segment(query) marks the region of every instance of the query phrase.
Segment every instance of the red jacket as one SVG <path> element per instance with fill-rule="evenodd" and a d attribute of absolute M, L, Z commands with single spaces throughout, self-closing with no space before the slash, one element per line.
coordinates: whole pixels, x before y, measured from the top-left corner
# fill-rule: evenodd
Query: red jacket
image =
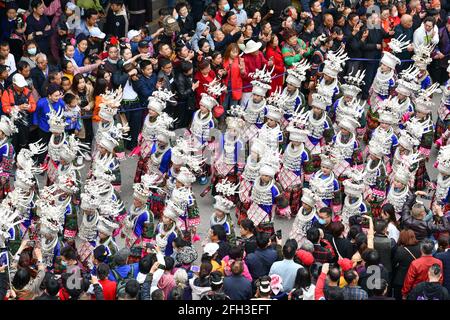
<path fill-rule="evenodd" d="M 276 48 L 271 48 L 273 47 L 269 46 L 266 49 L 266 58 L 269 60 L 272 56 L 273 58 L 274 66 L 274 70 L 272 74 L 273 79 L 272 80 L 271 87 L 272 87 L 269 93 L 271 93 L 277 89 L 277 87 L 283 87 L 284 80 L 284 76 L 282 76 L 285 71 L 285 67 L 283 57 L 281 53 L 281 49 L 277 46 Z"/>
<path fill-rule="evenodd" d="M 104 300 L 116 300 L 116 293 L 117 283 L 114 281 L 109 280 L 107 279 L 103 279 L 105 280 L 100 280 L 98 281 L 100 285 L 101 285 L 103 290 Z"/>
<path fill-rule="evenodd" d="M 236 57 L 230 65 L 230 60 L 226 60 L 222 63 L 224 68 L 227 72 L 226 78 L 224 80 L 224 84 L 228 89 L 228 82 L 231 80 L 232 99 L 235 100 L 239 100 L 242 98 L 242 94 L 243 80 L 241 75 L 239 63 L 239 59 L 237 58 Z"/>
<path fill-rule="evenodd" d="M 402 296 L 407 296 L 412 289 L 419 283 L 424 282 L 428 280 L 428 272 L 430 267 L 434 264 L 438 264 L 442 270 L 443 266 L 442 261 L 431 256 L 423 256 L 413 261 L 409 267 L 408 271 L 404 280 L 402 291 Z M 442 285 L 443 279 L 441 276 L 440 282 Z"/>
<path fill-rule="evenodd" d="M 199 81 L 199 85 L 197 89 L 195 90 L 196 96 L 196 104 L 197 108 L 201 99 L 201 94 L 203 93 L 207 93 L 206 89 L 208 88 L 204 85 L 211 83 L 216 77 L 216 73 L 212 70 L 211 69 L 209 73 L 207 76 L 203 76 L 203 74 L 199 71 L 198 70 L 195 74 L 194 79 Z"/>
<path fill-rule="evenodd" d="M 246 73 L 243 77 L 243 92 L 250 92 L 252 91 L 252 87 L 251 82 L 253 80 L 249 75 L 249 74 L 254 72 L 258 69 L 262 69 L 264 65 L 267 65 L 267 59 L 266 59 L 261 51 L 258 51 L 258 55 L 246 54 L 243 55 L 244 60 L 246 68 Z"/>

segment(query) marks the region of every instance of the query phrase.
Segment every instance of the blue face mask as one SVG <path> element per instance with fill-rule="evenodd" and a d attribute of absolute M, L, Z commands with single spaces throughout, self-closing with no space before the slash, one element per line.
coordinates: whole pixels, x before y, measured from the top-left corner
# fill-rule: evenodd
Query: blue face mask
<path fill-rule="evenodd" d="M 244 6 L 243 4 L 239 5 L 238 4 L 238 9 L 241 10 L 245 7 Z"/>
<path fill-rule="evenodd" d="M 324 225 L 325 225 L 326 221 L 323 219 L 319 218 L 318 220 L 319 224 Z"/>
<path fill-rule="evenodd" d="M 228 2 L 224 7 L 224 11 L 227 12 L 230 10 L 230 6 Z"/>

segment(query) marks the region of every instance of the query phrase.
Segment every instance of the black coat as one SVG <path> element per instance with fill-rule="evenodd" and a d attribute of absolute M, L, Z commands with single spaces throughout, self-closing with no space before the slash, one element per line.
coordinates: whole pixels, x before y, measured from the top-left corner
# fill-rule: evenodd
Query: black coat
<path fill-rule="evenodd" d="M 369 29 L 369 33 L 367 39 L 363 43 L 362 49 L 363 51 L 363 57 L 369 59 L 380 59 L 381 55 L 382 49 L 377 49 L 377 44 L 382 44 L 382 42 L 383 38 L 388 37 L 388 34 L 383 30 L 385 29 Z"/>
<path fill-rule="evenodd" d="M 433 233 L 437 232 L 441 232 L 450 231 L 450 226 L 448 221 L 446 218 L 442 219 L 439 219 L 440 223 L 438 224 L 433 221 L 434 220 L 428 221 L 420 220 L 413 217 L 410 212 L 413 205 L 416 199 L 416 195 L 412 194 L 407 199 L 403 207 L 402 212 L 402 227 L 406 229 L 410 229 L 414 231 L 417 240 L 422 241 Z"/>
<path fill-rule="evenodd" d="M 393 277 L 393 286 L 402 287 L 407 273 L 410 265 L 415 259 L 413 258 L 421 258 L 420 246 L 418 244 L 413 246 L 409 246 L 405 247 L 412 253 L 412 255 L 402 246 L 398 246 L 396 250 L 392 261 L 393 271 L 394 272 Z"/>
<path fill-rule="evenodd" d="M 193 77 L 184 75 L 182 72 L 178 72 L 180 73 L 177 73 L 174 80 L 175 84 L 177 99 L 178 102 L 185 102 L 187 106 L 188 109 L 193 110 L 195 106 L 195 95 L 193 90 L 192 89 L 192 78 Z"/>
<path fill-rule="evenodd" d="M 46 76 L 38 67 L 34 67 L 36 68 L 31 69 L 30 76 L 33 82 L 33 85 L 41 97 L 45 97 L 44 85 L 48 76 Z M 48 65 L 48 73 L 50 73 L 58 70 L 57 68 L 51 65 Z"/>
<path fill-rule="evenodd" d="M 342 258 L 346 258 L 351 259 L 353 254 L 353 248 L 352 244 L 348 239 L 344 238 L 333 238 L 331 242 L 332 245 L 336 253 L 336 262 L 340 254 Z"/>
<path fill-rule="evenodd" d="M 185 34 L 189 34 L 187 35 L 191 36 L 195 33 L 196 25 L 193 18 L 191 14 L 190 15 L 189 13 L 184 22 L 180 16 L 177 20 L 180 30 L 179 34 L 183 35 Z"/>
<path fill-rule="evenodd" d="M 379 253 L 380 257 L 380 261 L 386 269 L 388 272 L 392 272 L 392 258 L 395 252 L 396 247 L 396 243 L 394 239 L 389 238 L 385 235 L 375 234 L 374 239 L 374 249 Z"/>
<path fill-rule="evenodd" d="M 444 280 L 443 285 L 448 289 L 446 290 L 450 290 L 450 251 L 445 251 L 447 252 L 441 252 L 436 254 L 435 257 L 436 258 L 442 261 L 443 265 L 443 274 Z"/>

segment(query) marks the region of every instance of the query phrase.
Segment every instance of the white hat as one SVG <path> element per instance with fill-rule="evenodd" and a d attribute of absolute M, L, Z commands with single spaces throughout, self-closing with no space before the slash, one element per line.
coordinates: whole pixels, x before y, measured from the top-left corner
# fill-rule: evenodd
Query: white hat
<path fill-rule="evenodd" d="M 363 90 L 359 87 L 362 87 L 365 83 L 364 79 L 365 75 L 365 70 L 361 71 L 362 70 L 358 70 L 354 75 L 352 74 L 343 77 L 346 81 L 346 83 L 345 84 L 341 86 L 344 96 L 350 96 L 355 97 Z"/>
<path fill-rule="evenodd" d="M 28 86 L 28 82 L 27 82 L 22 74 L 16 73 L 13 77 L 12 81 L 14 85 L 16 85 L 18 87 L 24 87 Z"/>
<path fill-rule="evenodd" d="M 326 110 L 327 106 L 329 106 L 332 102 L 332 101 L 329 96 L 324 95 L 317 93 L 313 93 L 312 96 L 312 100 L 311 105 L 312 107 L 316 107 L 322 110 Z"/>
<path fill-rule="evenodd" d="M 395 69 L 396 67 L 397 64 L 398 66 L 401 62 L 402 61 L 391 53 L 386 51 L 385 51 L 380 62 L 381 63 L 387 66 L 392 69 Z"/>
<path fill-rule="evenodd" d="M 284 112 L 282 109 L 274 105 L 267 105 L 267 113 L 266 117 L 273 120 L 277 122 L 279 122 L 283 116 Z"/>
<path fill-rule="evenodd" d="M 249 74 L 249 76 L 254 80 L 251 83 L 253 87 L 252 88 L 252 93 L 261 96 L 265 97 L 268 90 L 271 89 L 271 84 L 272 80 L 271 76 L 273 69 L 271 71 L 267 70 L 266 69 L 266 64 L 265 66 L 264 64 L 263 69 L 258 69 L 254 72 Z"/>
<path fill-rule="evenodd" d="M 401 78 L 397 80 L 398 85 L 396 89 L 396 92 L 409 97 L 413 93 L 414 93 L 420 89 L 420 84 L 417 83 L 417 77 L 420 72 L 420 71 L 416 66 L 412 65 L 407 69 L 402 71 L 401 74 Z"/>
<path fill-rule="evenodd" d="M 203 251 L 204 253 L 208 254 L 208 256 L 212 257 L 219 249 L 219 244 L 215 243 L 208 243 L 204 246 Z"/>
<path fill-rule="evenodd" d="M 161 114 L 164 109 L 166 108 L 167 102 L 173 103 L 177 102 L 171 99 L 176 95 L 174 94 L 169 90 L 165 89 L 161 89 L 153 91 L 152 95 L 148 99 L 148 108 L 158 113 L 159 114 Z"/>
<path fill-rule="evenodd" d="M 307 61 L 308 60 L 304 59 L 301 61 L 293 64 L 291 68 L 287 71 L 288 75 L 285 81 L 290 84 L 297 88 L 300 88 L 302 83 L 306 78 L 306 74 L 307 70 L 309 70 L 311 66 Z"/>
<path fill-rule="evenodd" d="M 91 38 L 92 37 L 98 38 L 100 39 L 104 39 L 106 35 L 106 34 L 101 31 L 98 27 L 94 27 L 89 30 Z"/>
<path fill-rule="evenodd" d="M 338 124 L 339 127 L 344 129 L 352 133 L 355 133 L 356 130 L 360 125 L 358 121 L 352 117 L 345 115 L 344 114 Z"/>
<path fill-rule="evenodd" d="M 102 101 L 100 104 L 99 116 L 106 121 L 110 122 L 114 122 L 114 117 L 117 113 L 120 107 L 123 96 L 123 92 L 122 87 L 117 88 L 119 89 L 113 90 L 108 90 L 103 94 L 101 94 Z"/>
<path fill-rule="evenodd" d="M 289 133 L 289 139 L 290 141 L 301 142 L 306 142 L 307 138 L 310 133 L 310 131 L 297 128 L 292 126 L 289 126 L 288 125 L 287 130 Z"/>
<path fill-rule="evenodd" d="M 10 137 L 13 133 L 17 132 L 17 128 L 14 124 L 14 123 L 10 118 L 5 115 L 2 115 L 0 119 L 0 131 L 1 131 L 6 135 L 4 136 Z"/>
<path fill-rule="evenodd" d="M 420 142 L 417 138 L 408 133 L 408 131 L 406 130 L 401 130 L 400 132 L 398 141 L 401 146 L 407 150 L 412 151 L 413 151 L 415 147 L 419 146 Z"/>
<path fill-rule="evenodd" d="M 145 203 L 146 202 L 151 193 L 152 189 L 158 189 L 158 183 L 159 185 L 161 179 L 160 178 L 157 174 L 148 174 L 148 173 L 141 176 L 141 182 L 133 184 L 133 188 L 134 190 L 133 197 L 138 199 Z"/>
<path fill-rule="evenodd" d="M 380 143 L 376 140 L 375 139 L 371 139 L 369 142 L 369 146 L 368 147 L 369 153 L 375 156 L 380 159 L 384 157 L 386 155 L 385 152 L 385 148 L 384 148 L 382 143 Z"/>
<path fill-rule="evenodd" d="M 74 11 L 78 8 L 74 3 L 69 1 L 69 2 L 66 3 L 66 8 L 72 11 Z"/>
<path fill-rule="evenodd" d="M 392 125 L 398 123 L 398 119 L 397 114 L 389 110 L 386 109 L 384 110 L 379 111 L 379 121 L 380 123 L 384 123 Z"/>
<path fill-rule="evenodd" d="M 342 67 L 345 62 L 345 61 L 349 59 L 346 54 L 345 51 L 344 47 L 340 47 L 337 51 L 333 52 L 328 52 L 326 60 L 324 62 L 324 66 L 323 73 L 331 77 L 337 79 L 338 75 L 343 69 Z"/>
<path fill-rule="evenodd" d="M 206 93 L 202 93 L 201 95 L 201 99 L 199 103 L 202 106 L 208 109 L 208 110 L 212 110 L 214 107 L 218 105 L 218 104 L 217 100 L 208 94 Z"/>
<path fill-rule="evenodd" d="M 428 64 L 432 62 L 431 54 L 436 46 L 432 43 L 426 45 L 424 44 L 418 45 L 420 46 L 415 46 L 414 50 L 414 54 L 411 59 L 414 60 L 414 65 L 418 67 L 418 68 L 422 70 L 427 68 Z"/>
<path fill-rule="evenodd" d="M 280 155 L 277 151 L 275 152 L 271 152 L 267 150 L 264 154 L 261 160 L 261 166 L 259 171 L 260 175 L 265 175 L 270 177 L 274 177 L 276 175 L 280 168 Z"/>
<path fill-rule="evenodd" d="M 333 169 L 336 163 L 335 164 L 335 159 L 329 155 L 322 154 L 320 155 L 321 161 L 320 166 L 323 167 L 330 168 L 328 169 Z"/>
<path fill-rule="evenodd" d="M 217 196 L 214 196 L 215 201 L 214 205 L 214 209 L 216 209 L 225 213 L 230 213 L 234 205 L 234 203 L 226 198 L 220 195 L 215 195 Z"/>
<path fill-rule="evenodd" d="M 250 148 L 250 152 L 252 152 L 256 153 L 260 156 L 263 156 L 267 148 L 264 142 L 260 139 L 253 139 L 253 141 Z"/>
<path fill-rule="evenodd" d="M 139 35 L 140 35 L 140 31 L 136 30 L 132 29 L 134 30 L 129 30 L 127 34 L 127 37 L 130 41 L 135 37 Z"/>
<path fill-rule="evenodd" d="M 303 188 L 302 191 L 303 191 L 302 195 L 301 202 L 306 204 L 310 206 L 310 207 L 314 207 L 316 204 L 316 198 L 314 194 L 311 190 L 307 188 Z"/>
<path fill-rule="evenodd" d="M 67 170 L 69 171 L 63 173 L 59 172 L 56 183 L 57 187 L 65 193 L 66 193 L 71 195 L 76 193 L 79 189 L 77 185 L 77 181 L 76 172 L 75 170 Z"/>
<path fill-rule="evenodd" d="M 404 185 L 408 185 L 411 179 L 412 175 L 412 174 L 407 167 L 402 162 L 397 168 L 394 175 L 394 180 L 403 184 Z"/>
<path fill-rule="evenodd" d="M 112 236 L 115 229 L 117 229 L 119 226 L 120 225 L 102 216 L 100 216 L 98 220 L 97 226 L 97 230 L 102 233 L 108 236 Z"/>
<path fill-rule="evenodd" d="M 243 52 L 246 54 L 252 53 L 260 49 L 262 45 L 262 43 L 260 42 L 255 42 L 254 40 L 250 40 L 246 43 L 244 51 L 243 49 Z"/>
<path fill-rule="evenodd" d="M 185 186 L 190 186 L 196 179 L 194 174 L 186 167 L 181 167 L 179 172 L 176 178 L 176 180 L 180 182 Z"/>

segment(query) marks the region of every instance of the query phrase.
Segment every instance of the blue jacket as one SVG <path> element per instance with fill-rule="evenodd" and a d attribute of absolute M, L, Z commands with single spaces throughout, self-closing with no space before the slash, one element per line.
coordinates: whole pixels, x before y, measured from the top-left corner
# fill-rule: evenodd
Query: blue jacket
<path fill-rule="evenodd" d="M 134 88 L 139 97 L 139 99 L 144 106 L 147 106 L 148 100 L 148 99 L 156 88 L 157 77 L 155 73 L 149 78 L 145 77 L 146 76 L 141 76 L 135 83 L 135 84 Z"/>
<path fill-rule="evenodd" d="M 49 118 L 47 114 L 50 112 L 49 100 L 46 98 L 42 98 L 38 100 L 35 112 L 33 114 L 33 125 L 38 125 L 38 126 L 41 130 L 45 132 L 49 132 L 49 127 L 50 129 L 48 122 Z M 52 107 L 55 111 L 64 110 L 65 106 L 64 101 L 60 98 L 57 102 L 52 104 Z"/>
<path fill-rule="evenodd" d="M 133 277 L 135 280 L 139 272 L 139 263 L 135 263 L 133 264 L 129 264 L 116 267 L 115 268 L 114 270 L 119 274 L 122 279 L 126 278 L 131 269 L 131 266 L 133 265 L 134 270 L 133 271 Z M 119 280 L 115 278 L 111 270 L 110 273 L 108 277 L 109 280 L 113 281 L 117 281 Z"/>
<path fill-rule="evenodd" d="M 252 287 L 251 282 L 242 275 L 236 276 L 232 275 L 224 278 L 224 290 L 225 294 L 229 296 L 231 300 L 250 300 L 252 296 Z"/>
<path fill-rule="evenodd" d="M 269 274 L 271 266 L 278 258 L 277 251 L 270 247 L 263 250 L 257 248 L 254 253 L 250 253 L 246 258 L 245 261 L 248 267 L 250 273 L 252 277 L 252 279 L 256 280 L 261 277 Z"/>

